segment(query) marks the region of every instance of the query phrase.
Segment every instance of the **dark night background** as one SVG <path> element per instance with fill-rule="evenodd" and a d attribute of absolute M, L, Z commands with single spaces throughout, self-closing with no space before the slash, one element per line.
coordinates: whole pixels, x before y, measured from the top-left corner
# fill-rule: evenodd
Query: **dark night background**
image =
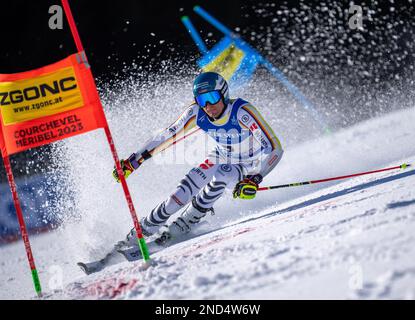
<path fill-rule="evenodd" d="M 195 14 L 191 8 L 199 2 L 195 1 L 113 1 L 108 0 L 99 2 L 89 1 L 69 1 L 86 52 L 93 68 L 93 72 L 96 77 L 110 77 L 124 66 L 139 61 L 143 63 L 152 63 L 156 69 L 158 61 L 169 56 L 173 48 L 182 55 L 191 57 L 195 52 L 195 46 L 180 20 L 182 15 L 191 15 L 193 23 L 207 30 L 214 30 L 206 22 Z M 65 16 L 63 30 L 51 30 L 48 26 L 48 21 L 51 16 L 48 12 L 49 7 L 60 2 L 43 0 L 34 2 L 24 1 L 15 1 L 2 5 L 2 18 L 0 23 L 2 30 L 2 40 L 3 44 L 0 49 L 0 69 L 2 73 L 10 73 L 24 71 L 42 66 L 63 58 L 76 51 Z M 242 17 L 241 9 L 242 1 L 234 0 L 226 1 L 203 1 L 203 7 L 219 19 L 225 20 L 229 26 L 237 26 L 244 28 L 253 23 L 252 19 Z M 158 50 L 153 50 L 156 45 Z"/>
<path fill-rule="evenodd" d="M 135 1 L 131 0 L 119 1 L 81 1 L 71 0 L 70 4 L 87 55 L 95 77 L 103 81 L 120 76 L 123 69 L 134 63 L 154 71 L 161 70 L 161 62 L 172 57 L 180 57 L 182 61 L 187 61 L 193 66 L 199 56 L 195 45 L 179 19 L 182 15 L 189 15 L 197 28 L 203 28 L 202 37 L 209 39 L 208 44 L 214 44 L 222 35 L 192 11 L 193 6 L 199 4 L 219 20 L 223 22 L 230 28 L 238 31 L 263 54 L 279 67 L 286 67 L 288 76 L 299 85 L 310 83 L 311 78 L 320 76 L 316 70 L 324 72 L 328 81 L 349 81 L 344 72 L 334 73 L 333 65 L 342 65 L 333 53 L 321 50 L 320 44 L 327 40 L 314 38 L 316 45 L 309 46 L 304 40 L 297 46 L 287 45 L 291 37 L 301 39 L 299 30 L 291 12 L 288 20 L 267 31 L 273 33 L 273 46 L 265 49 L 263 35 L 274 20 L 277 10 L 297 8 L 300 3 L 309 3 L 309 12 L 317 20 L 326 14 L 321 1 L 279 1 L 272 4 L 262 5 L 269 14 L 261 13 L 257 1 L 226 0 L 218 1 Z M 19 1 L 2 2 L 0 61 L 0 73 L 11 73 L 25 71 L 58 61 L 76 51 L 66 19 L 62 30 L 51 30 L 48 26 L 50 15 L 47 9 L 60 1 Z M 402 26 L 413 26 L 414 13 L 412 1 L 386 1 L 355 1 L 366 8 L 376 7 L 375 20 L 378 24 L 366 22 L 365 41 L 361 41 L 358 33 L 354 32 L 352 36 L 359 47 L 353 50 L 346 42 L 343 47 L 355 60 L 355 65 L 364 68 L 372 65 L 375 60 L 376 77 L 381 79 L 381 85 L 391 83 L 397 76 L 409 72 L 413 74 L 413 63 L 414 57 L 413 34 Z M 41 153 L 42 148 L 11 157 L 16 176 L 36 172 L 37 168 L 26 169 L 27 162 Z M 352 80 L 348 85 L 356 89 L 374 81 L 375 77 L 362 78 Z M 380 40 L 379 36 L 391 29 L 403 36 L 388 46 L 392 39 L 387 37 Z M 303 54 L 313 56 L 306 65 L 298 67 L 293 58 Z M 368 55 L 377 48 L 385 48 L 376 59 Z M 337 29 L 337 34 L 332 37 L 343 37 L 343 33 L 351 33 L 350 30 Z M 341 2 L 340 11 L 347 10 L 351 2 Z M 2 164 L 0 174 L 1 182 L 6 181 Z M 407 52 L 397 63 L 395 58 L 403 52 Z M 42 163 L 47 166 L 47 157 Z M 393 5 L 395 10 L 389 9 Z M 405 23 L 398 23 L 401 19 Z"/>
<path fill-rule="evenodd" d="M 77 1 L 73 0 L 69 2 L 85 49 L 92 66 L 95 77 L 102 78 L 110 78 L 125 66 L 135 62 L 143 65 L 150 64 L 156 69 L 158 62 L 171 56 L 172 52 L 191 59 L 197 51 L 195 46 L 180 20 L 182 15 L 189 15 L 197 28 L 203 29 L 201 35 L 205 38 L 209 32 L 213 33 L 212 43 L 220 38 L 221 34 L 191 10 L 194 6 L 199 4 L 219 20 L 225 23 L 230 28 L 238 31 L 261 51 L 258 40 L 260 36 L 251 39 L 246 37 L 253 32 L 257 34 L 271 21 L 269 13 L 260 15 L 252 10 L 258 7 L 258 1 L 234 0 L 219 1 L 215 0 L 200 2 L 196 0 L 176 1 L 135 1 L 131 0 L 121 1 L 108 0 L 102 1 Z M 65 17 L 63 30 L 50 30 L 47 23 L 51 15 L 48 12 L 49 6 L 61 3 L 55 0 L 30 1 L 16 0 L 2 4 L 2 19 L 0 19 L 2 45 L 0 47 L 0 73 L 10 73 L 29 70 L 57 61 L 76 51 Z M 397 19 L 410 19 L 414 12 L 412 0 L 381 0 L 377 1 L 355 1 L 354 3 L 366 8 L 377 7 L 381 16 L 388 17 L 391 24 Z M 282 8 L 295 9 L 301 3 L 308 4 L 312 15 L 314 10 L 318 13 L 318 5 L 332 2 L 289 0 L 287 1 L 265 1 L 266 5 L 272 3 L 272 7 L 266 6 L 268 11 L 276 12 Z M 337 1 L 343 10 L 347 10 L 353 1 Z M 371 24 L 366 23 L 365 27 L 370 34 Z M 279 49 L 284 43 L 279 43 L 273 49 Z M 391 5 L 395 8 L 392 16 L 390 10 Z"/>

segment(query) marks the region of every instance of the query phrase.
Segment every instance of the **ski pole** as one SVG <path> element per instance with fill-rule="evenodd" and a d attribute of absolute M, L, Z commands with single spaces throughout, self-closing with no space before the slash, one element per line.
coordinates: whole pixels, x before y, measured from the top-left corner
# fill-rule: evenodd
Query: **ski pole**
<path fill-rule="evenodd" d="M 377 170 L 358 173 L 348 175 L 329 178 L 300 182 L 281 185 L 270 186 L 266 187 L 261 187 L 256 190 L 258 191 L 262 191 L 281 188 L 292 187 L 300 186 L 305 185 L 314 184 L 318 183 L 331 181 L 344 179 L 359 176 L 371 174 L 381 172 L 398 169 L 405 169 L 412 165 L 408 164 L 405 163 L 398 166 L 390 167 Z"/>

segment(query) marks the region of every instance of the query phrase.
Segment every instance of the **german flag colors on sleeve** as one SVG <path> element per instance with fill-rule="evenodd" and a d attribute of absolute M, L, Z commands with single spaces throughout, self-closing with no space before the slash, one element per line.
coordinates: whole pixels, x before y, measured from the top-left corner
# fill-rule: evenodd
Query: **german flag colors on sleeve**
<path fill-rule="evenodd" d="M 251 131 L 253 135 L 261 144 L 265 151 L 272 151 L 276 149 L 282 149 L 281 144 L 279 140 L 272 129 L 267 122 L 266 122 L 257 109 L 248 103 L 241 107 L 238 113 L 238 118 L 242 126 L 247 128 Z"/>

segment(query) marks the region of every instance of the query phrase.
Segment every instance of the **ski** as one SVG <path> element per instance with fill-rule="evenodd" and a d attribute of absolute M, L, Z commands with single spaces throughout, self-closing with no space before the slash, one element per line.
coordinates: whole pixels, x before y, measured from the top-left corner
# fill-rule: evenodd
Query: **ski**
<path fill-rule="evenodd" d="M 86 275 L 88 275 L 99 271 L 102 270 L 105 265 L 105 263 L 100 260 L 101 261 L 97 261 L 88 263 L 78 262 L 77 264 Z"/>
<path fill-rule="evenodd" d="M 137 246 L 133 246 L 121 248 L 117 249 L 117 252 L 121 254 L 126 260 L 131 262 L 136 261 L 142 259 L 142 254 L 137 244 Z M 159 251 L 163 249 L 164 248 L 159 246 L 153 242 L 150 242 L 146 244 L 148 245 L 149 250 L 152 254 Z"/>
<path fill-rule="evenodd" d="M 103 258 L 96 261 L 94 261 L 86 263 L 82 262 L 78 262 L 77 264 L 85 274 L 89 275 L 90 274 L 100 271 L 113 263 L 110 263 L 113 259 L 115 255 L 117 255 L 116 247 L 114 247 L 111 251 L 106 254 Z"/>
<path fill-rule="evenodd" d="M 95 261 L 89 262 L 78 262 L 77 264 L 86 275 L 98 272 L 111 265 L 113 265 L 123 261 L 122 257 L 129 261 L 136 261 L 142 259 L 141 251 L 137 243 L 133 243 L 131 244 L 129 239 L 125 239 L 127 240 L 120 241 L 101 259 Z M 148 241 L 147 245 L 150 252 L 154 253 L 159 251 L 165 248 L 171 239 L 167 232 L 164 232 L 160 235 L 158 235 L 149 241 Z"/>
<path fill-rule="evenodd" d="M 98 272 L 111 265 L 118 263 L 122 261 L 122 259 L 119 259 L 120 257 L 117 250 L 127 245 L 127 241 L 119 241 L 118 243 L 114 245 L 112 249 L 102 258 L 96 261 L 88 262 L 89 263 L 82 262 L 78 262 L 77 264 L 85 274 L 89 275 L 90 274 Z M 137 247 L 138 249 L 138 244 Z"/>
<path fill-rule="evenodd" d="M 147 245 L 149 250 L 152 254 L 160 251 L 164 249 L 172 244 L 178 241 L 171 241 L 171 238 L 168 232 L 163 232 L 161 235 L 149 241 L 148 241 Z M 130 246 L 125 246 L 117 248 L 117 252 L 123 255 L 126 260 L 131 262 L 136 260 L 142 259 L 142 255 L 138 245 L 132 245 Z"/>
<path fill-rule="evenodd" d="M 130 262 L 136 261 L 142 259 L 142 255 L 139 247 L 137 243 L 132 241 L 127 237 L 127 239 L 119 242 L 101 259 L 87 263 L 83 262 L 78 262 L 77 264 L 81 269 L 87 275 L 101 271 L 107 267 L 121 262 L 126 260 Z M 172 238 L 168 231 L 164 231 L 159 234 L 153 236 L 148 239 L 147 244 L 149 251 L 153 254 L 180 242 L 194 238 L 211 232 L 211 231 L 203 233 L 195 234 L 193 232 Z"/>
<path fill-rule="evenodd" d="M 172 238 L 168 231 L 164 231 L 156 237 L 147 242 L 149 250 L 152 254 L 159 252 L 175 244 L 200 236 L 202 234 L 196 234 L 190 233 Z M 142 255 L 138 245 L 133 244 L 135 245 L 119 247 L 117 250 L 117 252 L 123 255 L 126 260 L 131 262 L 136 261 L 142 259 Z"/>

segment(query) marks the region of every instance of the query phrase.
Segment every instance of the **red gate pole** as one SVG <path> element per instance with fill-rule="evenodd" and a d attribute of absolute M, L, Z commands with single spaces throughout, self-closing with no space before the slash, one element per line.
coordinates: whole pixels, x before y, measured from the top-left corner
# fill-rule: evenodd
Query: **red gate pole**
<path fill-rule="evenodd" d="M 40 282 L 37 270 L 35 264 L 34 257 L 32 253 L 29 237 L 23 215 L 23 212 L 20 203 L 12 170 L 9 158 L 7 154 L 2 154 L 5 168 L 9 185 L 11 190 L 14 204 L 16 211 L 17 216 L 21 234 L 24 244 L 27 257 L 30 267 L 33 281 L 36 293 L 37 293 L 38 297 L 42 297 L 42 291 Z M 0 132 L 0 138 L 4 139 L 2 132 Z"/>
<path fill-rule="evenodd" d="M 105 125 L 104 129 L 113 157 L 116 167 L 117 172 L 120 179 L 125 196 L 130 212 L 134 225 L 137 235 L 138 244 L 140 248 L 144 261 L 146 262 L 150 260 L 148 249 L 144 238 L 142 232 L 132 200 L 125 178 L 113 140 L 107 121 L 105 116 Z M 73 38 L 75 42 L 78 52 L 83 52 L 84 50 L 72 13 L 69 5 L 68 0 L 62 0 L 63 7 L 72 33 Z M 86 54 L 85 57 L 86 60 Z"/>

